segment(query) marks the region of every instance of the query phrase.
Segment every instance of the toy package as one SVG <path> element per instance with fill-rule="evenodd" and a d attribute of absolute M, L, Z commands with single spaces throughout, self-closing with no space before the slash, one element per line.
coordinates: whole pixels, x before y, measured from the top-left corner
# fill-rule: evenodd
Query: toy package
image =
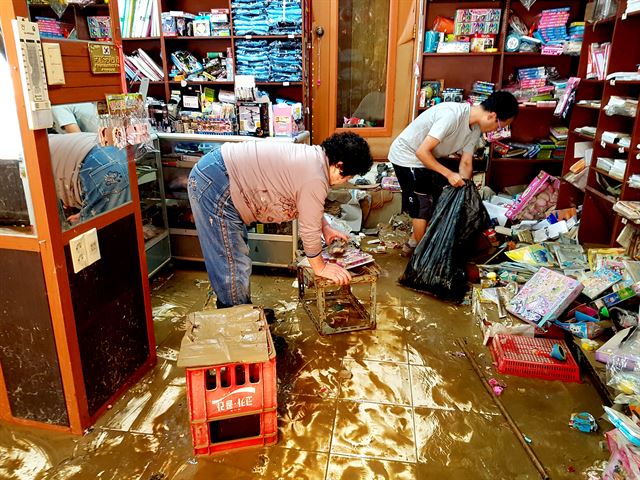
<path fill-rule="evenodd" d="M 583 286 L 579 281 L 543 267 L 520 289 L 507 306 L 508 311 L 525 321 L 543 327 L 546 323 L 557 319 L 578 296 L 582 290 Z"/>
<path fill-rule="evenodd" d="M 551 211 L 555 210 L 556 206 L 560 182 L 557 178 L 550 175 L 542 170 L 522 194 L 510 207 L 506 213 L 506 217 L 511 220 L 541 220 L 547 217 Z"/>
<path fill-rule="evenodd" d="M 454 30 L 455 35 L 490 34 L 499 34 L 500 26 L 501 9 L 461 9 L 456 11 Z"/>
<path fill-rule="evenodd" d="M 601 268 L 593 273 L 593 274 L 582 282 L 584 287 L 584 294 L 593 300 L 616 283 L 622 280 L 622 276 L 613 270 L 606 268 Z"/>
<path fill-rule="evenodd" d="M 111 31 L 110 16 L 87 16 L 87 22 L 89 33 L 90 39 L 97 40 L 110 41 L 112 37 L 111 36 Z"/>
<path fill-rule="evenodd" d="M 274 136 L 293 136 L 296 131 L 296 126 L 293 119 L 293 110 L 291 105 L 283 104 L 278 104 L 273 106 L 273 116 L 274 120 L 273 122 Z"/>

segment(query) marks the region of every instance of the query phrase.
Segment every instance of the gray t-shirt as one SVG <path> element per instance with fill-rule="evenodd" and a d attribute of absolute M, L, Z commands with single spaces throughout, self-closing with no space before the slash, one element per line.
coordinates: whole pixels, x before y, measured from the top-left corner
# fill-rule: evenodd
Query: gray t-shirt
<path fill-rule="evenodd" d="M 97 133 L 99 128 L 97 107 L 95 103 L 86 102 L 88 103 L 66 104 L 53 106 L 52 110 L 54 122 L 53 126 L 57 133 L 66 133 L 63 127 L 70 124 L 77 124 L 82 132 L 86 132 Z"/>
<path fill-rule="evenodd" d="M 424 164 L 416 157 L 416 152 L 428 135 L 441 141 L 432 152 L 436 158 L 443 158 L 458 152 L 473 153 L 481 135 L 480 127 L 476 125 L 470 128 L 469 121 L 471 105 L 467 103 L 445 102 L 428 109 L 420 115 L 404 129 L 391 145 L 388 158 L 392 163 L 400 166 L 416 168 L 424 168 Z"/>

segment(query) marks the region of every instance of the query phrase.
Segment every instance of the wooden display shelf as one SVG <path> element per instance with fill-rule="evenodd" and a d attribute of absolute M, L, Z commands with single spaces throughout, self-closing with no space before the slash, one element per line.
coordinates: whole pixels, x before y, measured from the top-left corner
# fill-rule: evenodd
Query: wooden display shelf
<path fill-rule="evenodd" d="M 186 80 L 184 81 L 188 84 L 201 85 L 234 85 L 234 81 L 198 81 Z M 178 85 L 182 83 L 182 81 L 176 80 L 169 80 L 168 83 L 171 84 L 178 84 Z"/>
<path fill-rule="evenodd" d="M 621 152 L 623 151 L 628 153 L 631 149 L 628 147 L 621 146 L 618 144 L 613 143 L 605 141 L 599 138 L 599 142 L 605 144 L 607 148 L 612 148 L 617 150 Z"/>
<path fill-rule="evenodd" d="M 582 139 L 589 141 L 596 141 L 595 135 L 594 137 L 575 131 L 576 130 L 570 130 L 569 133 L 574 135 Z"/>
<path fill-rule="evenodd" d="M 540 106 L 534 105 L 527 105 L 519 104 L 519 109 L 522 110 L 533 110 L 537 109 L 542 110 L 555 110 L 557 106 L 558 105 L 548 106 L 544 105 Z"/>
<path fill-rule="evenodd" d="M 564 159 L 543 159 L 531 158 L 509 157 L 497 157 L 490 160 L 491 162 L 502 163 L 510 162 L 525 163 L 546 163 L 555 164 L 562 163 Z"/>
<path fill-rule="evenodd" d="M 599 111 L 601 107 L 598 107 L 590 105 L 584 105 L 576 104 L 575 107 L 578 108 L 594 110 Z"/>
<path fill-rule="evenodd" d="M 487 57 L 500 56 L 502 52 L 462 52 L 440 53 L 423 53 L 423 57 L 442 57 L 465 56 L 474 56 Z"/>
<path fill-rule="evenodd" d="M 593 166 L 589 167 L 589 168 L 596 172 L 609 178 L 617 182 L 623 183 L 624 179 L 620 179 L 613 176 L 609 173 L 597 167 Z"/>
<path fill-rule="evenodd" d="M 153 36 L 151 37 L 134 37 L 122 38 L 123 43 L 124 42 L 145 41 L 158 41 L 162 38 L 159 36 Z"/>
<path fill-rule="evenodd" d="M 230 41 L 232 38 L 232 36 L 163 36 L 165 41 L 171 41 L 175 40 L 179 41 L 198 40 L 226 40 Z"/>
<path fill-rule="evenodd" d="M 586 191 L 599 198 L 608 202 L 612 204 L 612 205 L 616 203 L 619 199 L 616 198 L 606 194 L 593 187 L 589 185 L 586 186 Z M 612 214 L 615 214 L 612 209 Z"/>

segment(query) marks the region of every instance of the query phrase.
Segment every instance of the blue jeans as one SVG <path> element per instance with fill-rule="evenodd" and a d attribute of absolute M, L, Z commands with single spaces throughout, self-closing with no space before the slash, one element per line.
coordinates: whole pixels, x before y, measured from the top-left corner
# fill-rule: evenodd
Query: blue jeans
<path fill-rule="evenodd" d="M 131 195 L 126 153 L 114 147 L 104 147 L 96 146 L 86 155 L 81 165 L 79 172 L 82 201 L 80 216 L 81 221 L 94 217 L 117 207 L 131 200 Z"/>
<path fill-rule="evenodd" d="M 250 287 L 251 263 L 249 253 L 247 229 L 230 196 L 229 178 L 220 150 L 214 150 L 201 158 L 193 168 L 189 176 L 188 187 L 189 198 L 204 259 L 211 286 L 217 297 L 217 308 L 222 308 L 251 303 Z"/>

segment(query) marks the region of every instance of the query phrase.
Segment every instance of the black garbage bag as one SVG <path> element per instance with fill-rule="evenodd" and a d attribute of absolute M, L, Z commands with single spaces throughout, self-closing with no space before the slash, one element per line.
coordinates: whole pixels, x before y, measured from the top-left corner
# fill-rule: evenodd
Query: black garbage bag
<path fill-rule="evenodd" d="M 472 181 L 467 180 L 464 186 L 459 188 L 447 186 L 439 197 L 433 217 L 427 231 L 415 250 L 399 282 L 405 286 L 430 293 L 442 299 L 461 302 L 467 291 L 467 281 L 464 263 L 472 252 L 473 242 L 478 234 L 489 225 L 490 218 Z"/>

